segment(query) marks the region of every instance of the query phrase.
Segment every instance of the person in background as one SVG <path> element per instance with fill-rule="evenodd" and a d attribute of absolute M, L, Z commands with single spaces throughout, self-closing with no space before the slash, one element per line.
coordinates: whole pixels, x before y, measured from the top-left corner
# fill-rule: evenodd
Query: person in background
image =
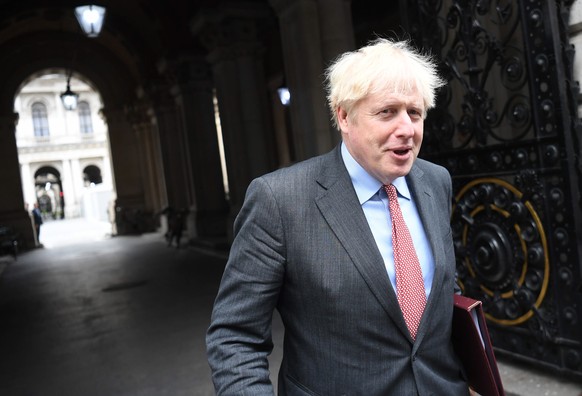
<path fill-rule="evenodd" d="M 234 224 L 235 236 L 215 302 L 206 341 L 208 358 L 217 395 L 274 395 L 267 358 L 273 347 L 271 334 L 273 311 L 278 310 L 285 328 L 282 360 L 278 377 L 278 395 L 469 395 L 465 374 L 451 344 L 453 296 L 458 290 L 455 275 L 455 259 L 450 223 L 452 188 L 450 175 L 444 168 L 417 158 L 423 138 L 423 123 L 429 109 L 434 106 L 436 90 L 444 84 L 431 57 L 414 49 L 408 42 L 380 38 L 357 50 L 341 55 L 326 71 L 328 100 L 335 125 L 341 132 L 342 142 L 331 152 L 255 179 L 248 188 L 244 204 Z"/>
<path fill-rule="evenodd" d="M 32 211 L 33 220 L 35 228 L 37 244 L 40 245 L 40 232 L 41 226 L 43 223 L 42 215 L 40 210 L 39 207 L 38 203 L 34 202 L 34 207 Z"/>
<path fill-rule="evenodd" d="M 176 244 L 176 248 L 180 248 L 181 244 L 181 240 L 186 223 L 186 221 L 189 211 L 186 209 L 175 209 L 169 206 L 160 213 L 165 214 L 167 219 L 168 225 L 168 229 L 165 235 L 168 247 L 172 247 L 174 240 Z"/>

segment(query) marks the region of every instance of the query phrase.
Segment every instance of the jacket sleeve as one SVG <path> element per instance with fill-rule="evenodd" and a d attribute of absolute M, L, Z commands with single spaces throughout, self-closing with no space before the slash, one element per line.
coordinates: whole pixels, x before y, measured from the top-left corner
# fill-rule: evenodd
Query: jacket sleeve
<path fill-rule="evenodd" d="M 263 179 L 256 179 L 250 185 L 242 208 L 235 222 L 234 228 L 235 236 L 214 306 L 210 325 L 206 338 L 208 359 L 212 372 L 212 377 L 217 395 L 263 395 L 274 394 L 273 387 L 269 377 L 268 356 L 273 348 L 271 329 L 273 312 L 276 306 L 284 275 L 284 237 L 281 217 L 273 191 Z"/>

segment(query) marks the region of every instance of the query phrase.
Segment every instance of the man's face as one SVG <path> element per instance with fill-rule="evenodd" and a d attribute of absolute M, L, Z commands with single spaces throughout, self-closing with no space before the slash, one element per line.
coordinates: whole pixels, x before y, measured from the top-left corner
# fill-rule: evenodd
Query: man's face
<path fill-rule="evenodd" d="M 355 113 L 350 118 L 342 107 L 338 109 L 338 117 L 344 143 L 352 156 L 365 170 L 384 184 L 389 184 L 395 179 L 408 174 L 419 152 L 423 137 L 423 123 L 424 103 L 422 97 L 415 91 L 406 94 L 381 92 L 370 95 L 360 101 L 354 108 Z"/>

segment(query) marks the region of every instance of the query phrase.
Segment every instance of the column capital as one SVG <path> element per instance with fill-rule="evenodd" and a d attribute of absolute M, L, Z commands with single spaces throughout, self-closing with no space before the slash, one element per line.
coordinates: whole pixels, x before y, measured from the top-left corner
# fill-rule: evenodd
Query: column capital
<path fill-rule="evenodd" d="M 279 14 L 283 12 L 287 9 L 297 4 L 302 2 L 305 3 L 316 3 L 317 0 L 269 0 L 269 3 L 278 15 Z"/>
<path fill-rule="evenodd" d="M 175 98 L 172 92 L 172 84 L 169 79 L 174 78 L 172 74 L 167 76 L 159 76 L 154 79 L 152 78 L 146 90 L 144 97 L 154 111 L 171 108 L 175 106 Z"/>
<path fill-rule="evenodd" d="M 125 107 L 124 111 L 127 119 L 134 131 L 139 132 L 151 127 L 153 124 L 151 114 L 151 105 L 148 100 L 142 99 L 143 100 L 138 100 L 131 104 Z"/>
<path fill-rule="evenodd" d="M 202 55 L 187 55 L 178 56 L 173 58 L 162 58 L 158 64 L 158 71 L 162 77 L 171 87 L 172 93 L 178 95 L 187 88 L 197 90 L 202 90 L 207 91 L 212 89 L 212 72 L 207 60 Z"/>
<path fill-rule="evenodd" d="M 104 107 L 99 110 L 99 113 L 104 122 L 109 125 L 122 121 L 126 120 L 125 112 L 125 108 L 120 108 Z"/>
<path fill-rule="evenodd" d="M 229 47 L 235 45 L 239 46 L 246 42 L 254 42 L 257 38 L 258 28 L 258 24 L 273 17 L 271 8 L 262 4 L 251 2 L 226 2 L 217 7 L 204 9 L 197 14 L 192 20 L 190 25 L 191 33 L 199 37 L 201 44 L 209 50 L 225 46 Z"/>

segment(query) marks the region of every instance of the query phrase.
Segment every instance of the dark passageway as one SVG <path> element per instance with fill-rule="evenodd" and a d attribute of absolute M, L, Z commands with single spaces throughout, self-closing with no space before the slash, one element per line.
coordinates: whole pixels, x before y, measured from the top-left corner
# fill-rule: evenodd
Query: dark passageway
<path fill-rule="evenodd" d="M 211 307 L 225 261 L 221 254 L 185 249 L 166 248 L 161 234 L 148 234 L 143 236 L 114 238 L 89 243 L 35 250 L 22 255 L 5 267 L 0 279 L 0 352 L 0 395 L 58 396 L 127 395 L 212 395 L 213 391 L 205 355 L 204 334 L 208 325 Z"/>

